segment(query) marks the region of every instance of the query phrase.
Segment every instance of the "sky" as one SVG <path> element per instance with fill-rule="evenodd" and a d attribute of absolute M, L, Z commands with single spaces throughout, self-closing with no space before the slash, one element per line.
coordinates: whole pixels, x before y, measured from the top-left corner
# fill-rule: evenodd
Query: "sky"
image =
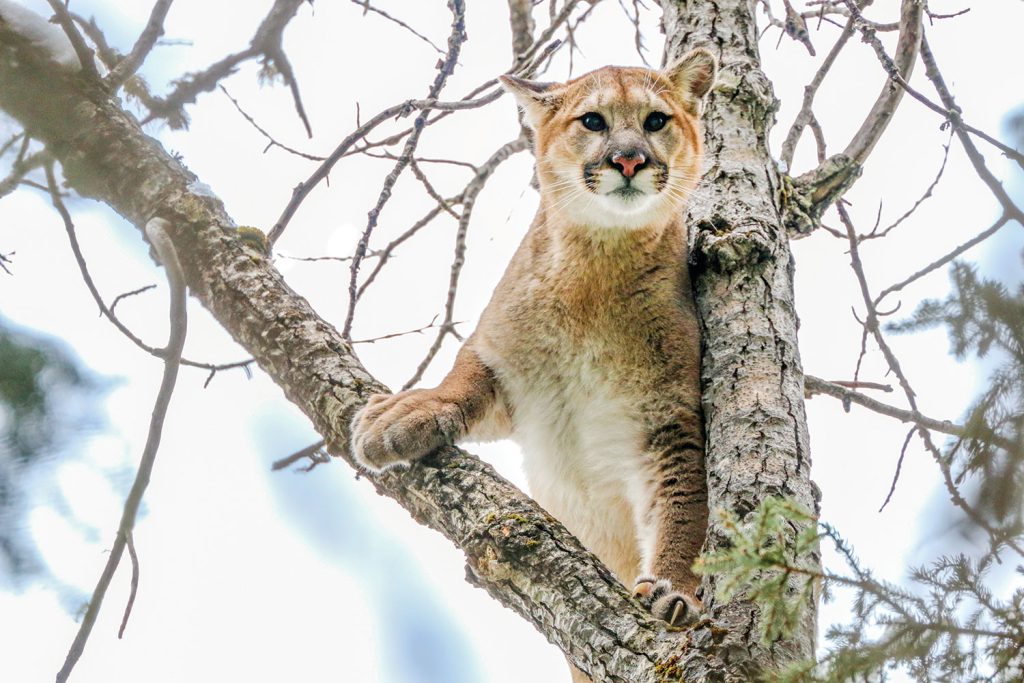
<path fill-rule="evenodd" d="M 336 462 L 306 473 L 270 471 L 270 462 L 317 440 L 307 421 L 262 373 L 220 372 L 204 390 L 205 372 L 183 369 L 135 537 L 142 567 L 139 594 L 123 641 L 115 637 L 128 591 L 127 565 L 118 572 L 73 681 L 289 680 L 400 683 L 554 681 L 566 679 L 564 659 L 530 625 L 464 581 L 464 560 L 455 548 Z M 34 470 L 24 531 L 35 542 L 45 571 L 21 582 L 0 574 L 0 681 L 51 680 L 76 632 L 75 614 L 99 576 L 144 439 L 162 365 L 136 349 L 101 317 L 81 282 L 60 220 L 42 193 L 24 189 L 0 201 L 0 253 L 16 252 L 12 277 L 0 273 L 0 315 L 15 325 L 62 339 L 90 371 L 110 382 L 96 407 L 106 420 Z M 355 125 L 358 101 L 362 119 L 388 105 L 425 94 L 438 56 L 433 48 L 350 3 L 319 2 L 302 8 L 284 36 L 315 134 L 307 140 L 285 86 L 260 86 L 255 64 L 247 64 L 223 84 L 280 141 L 314 153 L 327 152 Z M 917 443 L 910 447 L 894 501 L 880 514 L 906 427 L 819 396 L 807 402 L 815 480 L 823 492 L 822 513 L 882 578 L 901 581 L 908 566 L 962 543 L 934 523 L 944 514 L 937 469 Z M 147 129 L 219 195 L 238 224 L 269 228 L 313 164 L 266 145 L 221 92 L 206 94 L 188 109 L 192 122 L 188 132 L 151 124 Z M 990 0 L 957 19 L 929 26 L 929 38 L 968 121 L 997 134 L 1007 114 L 1022 104 L 1024 91 L 1007 85 L 1024 3 Z M 850 379 L 859 347 L 859 327 L 850 312 L 860 301 L 843 243 L 821 232 L 794 243 L 801 354 L 806 373 L 829 379 Z M 864 246 L 867 276 L 877 292 L 990 225 L 998 210 L 955 145 L 936 194 L 894 236 Z M 462 333 L 469 333 L 536 209 L 529 154 L 519 154 L 501 167 L 481 195 L 473 216 L 456 314 Z M 935 177 L 947 136 L 935 115 L 907 99 L 848 197 L 856 224 L 868 229 L 880 208 L 883 225 L 907 209 Z M 166 339 L 166 288 L 139 233 L 101 204 L 78 199 L 69 203 L 97 285 L 107 298 L 155 282 L 158 289 L 120 304 L 122 318 L 154 346 Z M 440 221 L 402 249 L 357 310 L 354 339 L 422 327 L 443 310 L 454 238 L 454 220 Z M 344 160 L 299 210 L 277 247 L 280 257 L 350 254 L 390 164 L 384 160 Z M 141 71 L 158 94 L 170 81 L 245 46 L 271 2 L 217 3 L 177 0 L 167 18 L 165 38 L 186 43 L 158 47 Z M 927 414 L 956 420 L 984 383 L 979 367 L 950 359 L 944 331 L 891 338 Z M 817 112 L 834 152 L 855 132 L 884 80 L 869 47 L 853 39 L 818 96 Z M 420 153 L 481 162 L 518 132 L 514 104 L 505 96 L 485 109 L 451 118 L 425 133 Z M 468 41 L 445 93 L 453 99 L 508 68 L 510 43 L 504 2 L 468 2 Z M 827 28 L 816 39 L 817 60 L 773 29 L 762 40 L 763 65 L 782 104 L 771 142 L 777 148 L 799 106 L 802 90 L 839 29 Z M 603 2 L 580 32 L 574 74 L 606 64 L 641 64 L 620 7 Z M 340 326 L 347 306 L 347 264 L 277 259 L 286 280 L 327 319 Z M 428 332 L 358 346 L 359 357 L 372 373 L 393 388 L 406 382 L 433 339 Z M 71 8 L 97 18 L 112 43 L 126 51 L 148 17 L 149 4 L 75 0 Z M 244 358 L 244 352 L 193 301 L 186 355 L 200 360 L 226 361 Z M 432 202 L 406 173 L 372 243 L 380 246 L 425 213 Z M 442 2 L 376 2 L 443 45 L 450 18 Z M 515 446 L 501 443 L 468 447 L 525 487 Z M 940 270 L 905 293 L 901 311 L 949 291 L 946 273 Z M 430 173 L 444 195 L 460 190 L 468 175 L 464 168 L 439 166 Z M 422 380 L 430 387 L 446 373 L 458 345 L 449 340 Z M 652 14 L 643 24 L 651 63 L 658 64 L 662 43 Z M 968 255 L 996 264 L 1018 249 L 1006 241 Z M 885 382 L 883 360 L 871 350 L 861 377 Z M 814 166 L 812 143 L 804 139 L 793 167 L 797 173 Z M 842 599 L 822 607 L 822 625 L 849 615 Z M 1012 181 L 1008 162 L 984 148 L 996 175 Z M 567 77 L 568 61 L 558 58 L 549 77 Z M 935 12 L 961 10 L 956 2 L 932 2 Z M 870 16 L 895 21 L 895 3 Z M 930 92 L 920 68 L 911 82 Z M 22 3 L 46 14 L 44 1 Z"/>

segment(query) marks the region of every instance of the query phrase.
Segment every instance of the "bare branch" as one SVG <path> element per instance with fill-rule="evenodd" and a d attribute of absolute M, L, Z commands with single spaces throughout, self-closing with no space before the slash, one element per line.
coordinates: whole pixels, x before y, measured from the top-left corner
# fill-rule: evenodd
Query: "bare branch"
<path fill-rule="evenodd" d="M 896 407 L 877 400 L 856 391 L 844 387 L 835 382 L 830 382 L 811 375 L 805 375 L 805 389 L 809 397 L 820 393 L 840 400 L 845 405 L 853 403 L 880 414 L 936 431 L 958 437 L 963 437 L 966 433 L 966 427 L 947 420 L 941 420 L 925 416 L 915 409 L 909 410 Z M 990 435 L 986 440 L 1005 448 L 1012 445 L 994 435 Z"/>
<path fill-rule="evenodd" d="M 521 57 L 525 55 L 534 43 L 535 23 L 533 19 L 533 0 L 508 0 L 510 23 L 512 34 L 512 50 L 514 63 L 518 63 Z"/>
<path fill-rule="evenodd" d="M 881 291 L 875 299 L 874 305 L 878 305 L 887 296 L 900 290 L 924 276 L 949 263 L 974 246 L 984 241 L 993 235 L 1009 222 L 1008 216 L 1003 215 L 994 224 L 971 239 L 955 248 L 955 249 L 899 282 Z"/>
<path fill-rule="evenodd" d="M 364 14 L 367 12 L 372 12 L 397 25 L 403 28 L 416 37 L 427 44 L 440 54 L 444 56 L 445 52 L 426 36 L 417 31 L 405 22 L 370 4 L 369 0 L 352 0 L 350 1 L 364 8 Z"/>
<path fill-rule="evenodd" d="M 299 450 L 292 454 L 283 458 L 274 461 L 271 468 L 273 472 L 286 468 L 292 464 L 301 460 L 306 459 L 310 459 L 310 464 L 303 469 L 307 472 L 310 471 L 319 464 L 324 464 L 330 460 L 330 457 L 324 453 L 325 444 L 325 440 L 320 440 L 312 444 Z"/>
<path fill-rule="evenodd" d="M 1001 204 L 1005 212 L 1015 220 L 1024 224 L 1024 212 L 1009 196 L 998 180 L 988 169 L 983 157 L 969 136 L 972 134 L 982 138 L 1024 167 L 1024 156 L 1011 149 L 963 122 L 960 116 L 960 110 L 944 81 L 926 37 L 922 43 L 922 59 L 925 65 L 926 75 L 932 83 L 946 109 L 942 112 L 953 127 L 959 140 L 979 177 L 986 185 Z"/>
<path fill-rule="evenodd" d="M 423 186 L 428 195 L 433 199 L 450 215 L 457 220 L 461 217 L 454 211 L 448 201 L 440 195 L 420 168 L 415 157 L 410 157 L 409 162 L 410 169 Z"/>
<path fill-rule="evenodd" d="M 916 395 L 897 358 L 885 339 L 878 323 L 878 314 L 871 295 L 860 257 L 856 230 L 844 206 L 840 205 L 836 208 L 847 231 L 852 267 L 856 276 L 867 311 L 867 317 L 864 323 L 866 333 L 871 335 L 885 358 L 890 371 L 898 380 L 911 410 L 918 412 Z M 924 444 L 941 472 L 950 501 L 958 508 L 976 525 L 987 532 L 995 552 L 1003 544 L 1024 557 L 1024 548 L 1016 541 L 1011 533 L 993 526 L 961 494 L 954 479 L 949 461 L 944 457 L 931 438 L 931 433 L 928 428 L 921 427 L 917 431 Z"/>
<path fill-rule="evenodd" d="M 22 183 L 26 175 L 32 171 L 43 166 L 50 158 L 46 152 L 38 152 L 24 157 L 28 144 L 28 138 L 25 138 L 23 150 L 14 162 L 8 175 L 0 180 L 0 199 L 10 194 Z"/>
<path fill-rule="evenodd" d="M 914 98 L 933 111 L 939 114 L 960 133 L 975 135 L 997 148 L 1006 156 L 1024 168 L 1024 154 L 1002 143 L 993 137 L 966 123 L 961 116 L 961 111 L 951 96 L 937 67 L 930 49 L 925 53 L 927 42 L 922 33 L 921 55 L 926 67 L 926 73 L 935 86 L 945 106 L 941 106 L 932 101 L 910 85 L 899 67 L 885 51 L 884 47 L 870 29 L 862 26 L 861 31 L 865 41 L 871 45 L 891 80 Z"/>
<path fill-rule="evenodd" d="M 437 327 L 437 316 L 434 316 L 430 323 L 415 329 L 381 335 L 376 337 L 352 341 L 352 345 L 361 344 L 371 344 L 376 342 L 415 334 L 419 334 L 429 329 Z"/>
<path fill-rule="evenodd" d="M 278 240 L 299 207 L 312 189 L 328 176 L 331 170 L 340 159 L 352 152 L 352 147 L 376 127 L 391 118 L 403 115 L 418 109 L 443 109 L 449 111 L 475 108 L 490 103 L 502 94 L 499 89 L 485 96 L 474 100 L 464 100 L 456 102 L 442 102 L 431 100 L 408 100 L 383 110 L 347 136 L 321 164 L 308 179 L 295 187 L 290 201 L 267 236 L 268 242 L 272 245 Z"/>
<path fill-rule="evenodd" d="M 58 0 L 46 0 L 55 14 L 55 19 L 67 36 L 78 58 L 82 70 L 87 77 L 95 79 L 98 75 L 94 59 L 94 53 L 87 45 L 75 26 L 74 22 L 66 6 Z"/>
<path fill-rule="evenodd" d="M 877 226 L 869 233 L 860 237 L 861 241 L 884 237 L 910 217 L 925 201 L 931 197 L 934 190 L 941 179 L 945 170 L 949 155 L 951 139 L 944 146 L 943 158 L 939 169 L 935 177 L 926 189 L 924 193 L 917 199 L 911 207 L 892 223 L 882 230 L 878 232 Z"/>
<path fill-rule="evenodd" d="M 111 302 L 110 309 L 111 313 L 115 312 L 116 307 L 122 300 L 145 292 L 155 288 L 157 285 L 148 285 L 119 295 Z"/>
<path fill-rule="evenodd" d="M 844 150 L 844 154 L 857 164 L 862 165 L 884 132 L 903 96 L 903 90 L 888 81 L 884 86 L 875 103 L 858 131 Z M 896 75 L 905 82 L 910 76 L 917 57 L 922 35 L 922 27 L 923 3 L 918 0 L 901 0 L 900 35 L 896 50 L 895 58 L 891 60 L 891 66 Z M 872 30 L 866 23 L 857 6 L 850 0 L 844 0 L 851 13 L 861 25 L 861 29 L 866 41 L 873 37 Z"/>
<path fill-rule="evenodd" d="M 132 565 L 132 573 L 129 598 L 126 604 L 121 623 L 118 632 L 118 638 L 122 640 L 137 594 L 140 572 L 140 568 L 137 553 L 134 545 L 133 534 L 130 530 L 125 536 L 126 545 Z"/>
<path fill-rule="evenodd" d="M 163 24 L 173 0 L 156 0 L 146 25 L 129 54 L 115 66 L 105 79 L 108 87 L 115 90 L 125 83 L 140 67 L 164 31 Z"/>
<path fill-rule="evenodd" d="M 166 231 L 169 224 L 162 219 L 154 218 L 147 224 L 146 231 L 154 248 L 165 267 L 171 293 L 170 314 L 170 334 L 164 357 L 164 372 L 152 415 L 147 439 L 133 485 L 126 500 L 117 534 L 79 629 L 63 665 L 56 678 L 57 683 L 65 683 L 83 652 L 107 590 L 122 556 L 133 528 L 142 497 L 149 482 L 162 434 L 164 421 L 174 388 L 187 329 L 185 277 L 178 259 L 177 252 Z M 67 225 L 72 222 L 57 190 L 52 167 L 47 166 L 47 173 L 53 202 Z"/>
<path fill-rule="evenodd" d="M 323 161 L 324 157 L 310 154 L 293 148 L 278 141 L 256 122 L 255 119 L 246 112 L 235 98 L 234 99 L 222 84 L 217 86 L 231 102 L 237 110 L 250 125 L 260 133 L 263 137 L 267 139 L 268 143 L 263 152 L 265 152 L 272 147 L 277 147 L 294 155 L 313 161 Z"/>
<path fill-rule="evenodd" d="M 394 186 L 402 172 L 411 161 L 425 125 L 429 109 L 424 107 L 413 122 L 413 131 L 407 139 L 402 151 L 392 170 L 386 177 L 375 205 L 369 212 L 366 225 L 357 244 L 350 267 L 349 292 L 349 304 L 342 332 L 346 339 L 350 337 L 357 302 L 359 268 L 368 249 L 369 240 L 378 222 L 380 214 L 390 197 Z M 449 7 L 452 14 L 452 23 L 448 43 L 448 50 L 445 58 L 438 63 L 438 72 L 429 90 L 428 99 L 436 99 L 457 64 L 462 45 L 466 38 L 465 29 L 465 11 L 464 0 L 449 0 Z"/>
<path fill-rule="evenodd" d="M 65 212 L 61 212 L 70 245 L 84 282 L 98 307 L 101 315 L 105 317 L 126 337 L 139 348 L 153 356 L 166 360 L 166 350 L 148 345 L 132 332 L 114 313 L 112 309 L 106 305 L 92 278 L 78 239 L 75 227 L 69 215 L 65 216 Z M 247 370 L 248 366 L 254 363 L 253 359 L 220 364 L 203 363 L 181 358 L 179 364 L 208 370 L 212 373 L 235 368 L 242 368 Z M 50 193 L 59 192 L 54 181 L 49 188 Z M 52 163 L 46 165 L 48 180 L 52 173 Z"/>
<path fill-rule="evenodd" d="M 899 478 L 906 453 L 910 442 L 917 428 L 913 426 L 908 432 L 902 445 L 893 478 L 889 490 L 885 499 L 877 512 L 882 512 L 891 500 L 896 488 Z"/>
<path fill-rule="evenodd" d="M 492 155 L 490 159 L 481 166 L 481 170 L 466 188 L 461 200 L 462 210 L 456 235 L 455 253 L 451 267 L 449 287 L 446 299 L 444 318 L 434 342 L 414 374 L 402 388 L 406 389 L 417 383 L 440 349 L 445 337 L 450 333 L 460 339 L 454 328 L 454 308 L 462 266 L 464 265 L 466 245 L 465 241 L 473 208 L 478 194 L 482 190 L 490 176 L 502 162 L 515 153 L 527 149 L 530 143 L 527 139 L 520 137 L 504 145 Z"/>
<path fill-rule="evenodd" d="M 234 72 L 243 61 L 263 56 L 276 66 L 292 90 L 296 107 L 309 134 L 309 125 L 304 113 L 290 65 L 284 57 L 281 45 L 283 31 L 305 0 L 275 0 L 274 4 L 257 30 L 248 48 L 223 58 L 203 71 L 187 75 L 178 81 L 174 90 L 163 99 L 155 99 L 150 109 L 150 114 L 143 120 L 144 124 L 159 118 L 167 118 L 172 128 L 183 127 L 187 121 L 183 109 L 185 105 L 194 102 L 199 94 L 213 90 L 222 79 Z"/>
<path fill-rule="evenodd" d="M 792 165 L 796 147 L 804 128 L 810 123 L 813 117 L 813 101 L 819 88 L 839 55 L 854 32 L 854 21 L 850 19 L 809 84 L 805 86 L 801 109 L 798 113 L 782 145 L 781 152 L 781 160 L 787 173 L 792 173 Z"/>

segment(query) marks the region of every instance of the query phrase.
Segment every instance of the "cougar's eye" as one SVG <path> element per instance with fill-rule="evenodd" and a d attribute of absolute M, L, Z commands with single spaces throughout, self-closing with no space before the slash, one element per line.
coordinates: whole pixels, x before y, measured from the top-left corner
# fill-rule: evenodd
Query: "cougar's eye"
<path fill-rule="evenodd" d="M 598 132 L 606 129 L 607 125 L 603 116 L 595 112 L 589 112 L 580 117 L 580 121 L 584 127 L 591 131 Z"/>
<path fill-rule="evenodd" d="M 655 132 L 661 130 L 667 122 L 668 116 L 663 113 L 657 111 L 649 113 L 644 122 L 644 129 L 649 132 Z"/>

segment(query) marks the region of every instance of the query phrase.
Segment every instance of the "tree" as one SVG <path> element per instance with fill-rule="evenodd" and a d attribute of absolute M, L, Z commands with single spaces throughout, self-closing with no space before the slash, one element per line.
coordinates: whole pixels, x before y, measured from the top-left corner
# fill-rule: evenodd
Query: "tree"
<path fill-rule="evenodd" d="M 816 584 L 843 578 L 821 571 L 815 517 L 818 494 L 812 482 L 803 392 L 827 394 L 911 422 L 946 478 L 951 499 L 992 542 L 991 554 L 1020 552 L 1020 530 L 1004 517 L 992 517 L 962 493 L 950 459 L 932 442 L 933 429 L 1008 449 L 999 424 L 971 430 L 925 416 L 881 326 L 883 300 L 1021 217 L 1021 211 L 988 169 L 977 139 L 1022 164 L 1020 153 L 970 125 L 953 100 L 924 37 L 926 20 L 946 20 L 917 0 L 902 0 L 899 22 L 884 23 L 863 17 L 864 2 L 818 2 L 799 12 L 787 2 L 777 20 L 775 4 L 733 0 L 714 4 L 662 0 L 667 55 L 676 55 L 699 44 L 712 46 L 724 71 L 705 112 L 708 167 L 704 194 L 688 209 L 697 297 L 705 334 L 703 377 L 708 440 L 709 506 L 720 513 L 707 533 L 704 594 L 709 616 L 681 637 L 645 615 L 613 577 L 557 523 L 486 465 L 455 448 L 439 453 L 406 472 L 372 478 L 376 490 L 401 502 L 417 519 L 443 533 L 466 552 L 471 580 L 532 622 L 596 680 L 748 680 L 796 666 L 802 676 L 815 655 Z M 211 191 L 147 135 L 117 96 L 119 89 L 139 102 L 147 121 L 186 126 L 188 105 L 247 61 L 260 59 L 262 76 L 286 83 L 303 126 L 310 128 L 295 72 L 282 42 L 287 26 L 305 4 L 298 0 L 276 0 L 248 47 L 177 81 L 170 94 L 156 98 L 135 74 L 161 33 L 171 2 L 155 2 L 149 24 L 125 58 L 109 47 L 100 27 L 49 1 L 69 44 L 0 3 L 0 108 L 23 127 L 3 150 L 15 154 L 7 186 L 12 187 L 42 170 L 46 188 L 75 244 L 74 224 L 57 181 L 56 163 L 74 192 L 106 203 L 137 227 L 165 233 L 172 245 L 153 245 L 165 266 L 177 256 L 188 288 L 312 421 L 330 453 L 346 459 L 348 420 L 368 394 L 384 390 L 355 359 L 351 334 L 361 296 L 400 245 L 436 217 L 449 212 L 458 223 L 445 310 L 429 352 L 410 383 L 417 382 L 448 336 L 456 336 L 455 304 L 474 204 L 489 178 L 508 156 L 529 146 L 522 135 L 476 166 L 464 190 L 447 199 L 435 190 L 418 151 L 429 125 L 499 98 L 493 79 L 456 101 L 440 97 L 460 58 L 466 35 L 465 3 L 451 0 L 449 37 L 425 99 L 405 99 L 360 122 L 300 186 L 268 235 L 238 228 Z M 890 231 L 857 232 L 847 207 L 837 202 L 855 183 L 906 93 L 939 115 L 1003 209 L 1000 220 L 976 239 L 873 297 L 859 257 L 861 243 Z M 865 339 L 878 346 L 903 392 L 909 408 L 892 407 L 865 396 L 859 376 L 844 385 L 803 376 L 797 344 L 790 240 L 821 228 L 845 240 L 863 296 Z M 347 310 L 339 333 L 287 286 L 270 257 L 296 211 L 341 158 L 355 153 L 384 155 L 393 162 L 351 257 Z M 825 22 L 842 29 L 812 81 L 778 160 L 767 149 L 777 103 L 759 57 L 756 7 L 762 6 L 769 27 L 812 48 Z M 858 34 L 877 52 L 880 92 L 842 153 L 829 156 L 814 108 L 815 94 L 851 38 Z M 547 28 L 536 31 L 529 1 L 509 0 L 514 56 L 511 72 L 533 76 L 563 46 L 571 52 L 576 32 L 597 2 L 551 2 Z M 383 211 L 407 169 L 436 202 L 426 217 L 375 254 L 369 249 Z M 808 128 L 817 142 L 818 166 L 793 176 L 796 145 Z M 166 361 L 165 386 L 173 386 L 178 354 L 149 346 L 133 335 L 136 344 Z M 916 61 L 922 61 L 938 99 L 924 95 L 908 81 Z M 132 510 L 122 522 L 106 581 L 122 549 L 131 548 Z M 369 137 L 397 116 L 414 119 L 381 142 Z M 920 325 L 944 319 L 935 304 L 915 318 Z M 853 583 L 891 597 L 890 592 L 859 573 Z M 1012 644 L 1015 632 L 987 629 L 986 638 Z M 822 217 L 834 205 L 843 230 L 832 229 Z M 131 500 L 136 509 L 148 474 L 144 470 Z M 161 417 L 157 414 L 149 460 L 155 455 Z M 640 46 L 640 2 L 631 10 Z M 120 323 L 90 283 L 105 316 Z M 898 33 L 894 51 L 877 35 Z M 87 615 L 78 645 L 83 646 L 91 622 Z M 229 366 L 199 363 L 213 374 Z M 372 272 L 362 274 L 371 256 L 377 259 Z M 101 588 L 89 611 L 100 609 Z M 319 453 L 318 443 L 298 456 Z M 172 325 L 180 342 L 184 325 Z M 864 670 L 886 666 L 875 659 Z M 265 132 L 270 146 L 283 146 Z"/>

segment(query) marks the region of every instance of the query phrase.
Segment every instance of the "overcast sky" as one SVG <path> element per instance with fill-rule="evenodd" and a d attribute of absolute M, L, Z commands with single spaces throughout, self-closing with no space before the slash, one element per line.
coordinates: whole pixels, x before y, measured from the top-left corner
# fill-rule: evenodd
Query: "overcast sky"
<path fill-rule="evenodd" d="M 462 556 L 336 462 L 307 474 L 269 472 L 269 463 L 317 439 L 306 420 L 263 374 L 222 373 L 204 390 L 205 373 L 183 369 L 135 540 L 142 568 L 139 594 L 124 640 L 115 638 L 131 574 L 125 565 L 115 579 L 74 681 L 293 680 L 399 683 L 565 681 L 565 660 L 531 626 L 465 582 Z M 80 435 L 73 448 L 35 471 L 25 531 L 37 543 L 45 574 L 19 584 L 0 576 L 0 681 L 52 680 L 76 631 L 75 611 L 90 593 L 104 561 L 144 439 L 162 365 L 138 351 L 98 316 L 73 262 L 61 221 L 42 192 L 24 190 L 0 200 L 0 253 L 16 252 L 13 277 L 0 273 L 0 314 L 19 326 L 62 338 L 96 376 L 115 380 L 101 400 L 108 427 Z M 322 154 L 354 127 L 357 99 L 364 118 L 400 100 L 425 95 L 438 55 L 430 46 L 348 2 L 321 2 L 303 7 L 284 35 L 316 136 L 307 140 L 284 86 L 259 87 L 256 64 L 246 65 L 224 85 L 280 141 Z M 902 580 L 909 562 L 921 562 L 960 543 L 932 523 L 944 513 L 936 468 L 916 443 L 909 448 L 899 488 L 883 514 L 876 512 L 888 489 L 906 427 L 820 396 L 808 402 L 815 479 L 823 492 L 822 511 L 883 579 Z M 266 145 L 219 91 L 190 106 L 191 130 L 147 129 L 218 194 L 237 223 L 269 228 L 313 164 Z M 963 17 L 929 26 L 929 39 L 969 121 L 994 134 L 1023 98 L 1017 64 L 1024 2 L 988 0 Z M 861 338 L 850 308 L 860 300 L 842 243 L 821 232 L 794 244 L 802 358 L 807 373 L 831 379 L 851 378 Z M 906 227 L 863 248 L 869 279 L 877 292 L 986 228 L 999 212 L 955 145 L 943 181 Z M 848 199 L 860 226 L 893 220 L 923 192 L 939 167 L 947 134 L 934 114 L 906 100 Z M 532 158 L 524 152 L 503 165 L 484 191 L 474 211 L 456 317 L 468 334 L 533 214 L 538 199 L 529 186 Z M 403 248 L 359 307 L 353 336 L 358 339 L 420 327 L 443 312 L 455 222 L 442 220 Z M 164 343 L 166 289 L 139 233 L 104 206 L 78 199 L 72 203 L 77 229 L 97 284 L 107 299 L 152 282 L 160 288 L 119 306 L 122 317 L 152 345 Z M 352 158 L 341 163 L 300 209 L 277 248 L 285 256 L 350 254 L 390 163 Z M 168 17 L 165 38 L 190 43 L 156 48 L 143 70 L 155 93 L 166 92 L 169 81 L 244 47 L 271 3 L 176 1 Z M 957 419 L 985 380 L 976 367 L 950 359 L 944 331 L 892 339 L 926 414 Z M 842 148 L 859 125 L 885 78 L 869 47 L 853 39 L 818 96 L 818 113 L 833 152 Z M 452 100 L 507 69 L 511 51 L 505 2 L 469 0 L 467 43 L 445 93 Z M 480 162 L 518 133 L 513 101 L 506 96 L 485 109 L 454 116 L 426 133 L 420 153 Z M 799 106 L 802 90 L 839 30 L 828 26 L 816 38 L 818 59 L 771 30 L 761 43 L 764 66 L 782 103 L 772 141 L 776 148 Z M 606 64 L 639 64 L 631 29 L 616 2 L 603 2 L 580 33 L 574 74 Z M 288 281 L 329 320 L 340 325 L 347 305 L 347 265 L 277 260 Z M 370 371 L 393 388 L 406 382 L 433 339 L 428 333 L 359 346 L 359 355 Z M 72 10 L 95 16 L 113 44 L 126 51 L 146 20 L 150 3 L 74 0 Z M 199 306 L 192 305 L 186 354 L 205 361 L 235 360 L 245 356 Z M 407 173 L 384 213 L 373 244 L 382 245 L 430 208 L 431 201 Z M 443 46 L 451 19 L 441 0 L 374 0 Z M 511 443 L 471 447 L 521 486 L 519 454 Z M 907 291 L 902 311 L 949 290 L 942 270 Z M 469 173 L 462 167 L 429 168 L 443 195 L 460 191 Z M 423 379 L 430 387 L 446 373 L 457 347 L 450 339 Z M 660 60 L 661 38 L 653 15 L 644 19 L 651 62 Z M 884 382 L 884 360 L 871 351 L 861 377 Z M 841 600 L 822 609 L 822 626 L 849 614 Z M 814 165 L 809 138 L 798 149 L 795 173 Z M 1004 240 L 996 255 L 1011 274 L 1016 246 Z M 896 3 L 879 3 L 874 19 L 896 20 Z M 986 149 L 993 170 L 1010 180 L 1009 164 Z M 569 75 L 565 56 L 556 59 L 551 79 Z M 932 2 L 935 11 L 961 10 L 961 3 Z M 919 68 L 911 81 L 930 91 Z M 48 14 L 43 0 L 23 3 Z M 970 257 L 994 262 L 984 248 Z"/>

